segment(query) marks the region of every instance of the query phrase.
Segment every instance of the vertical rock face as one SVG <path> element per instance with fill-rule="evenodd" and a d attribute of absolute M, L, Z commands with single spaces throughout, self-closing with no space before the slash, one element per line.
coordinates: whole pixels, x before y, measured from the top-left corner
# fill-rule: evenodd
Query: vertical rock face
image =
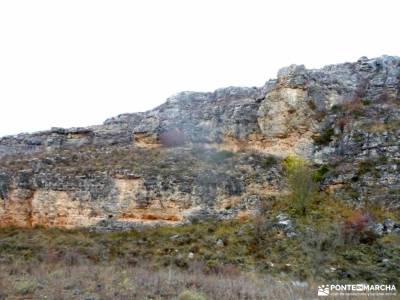
<path fill-rule="evenodd" d="M 4 184 L 2 203 L 0 210 L 0 226 L 16 225 L 29 227 L 38 225 L 64 227 L 70 228 L 78 226 L 91 227 L 102 229 L 125 229 L 143 225 L 168 224 L 176 224 L 188 222 L 198 218 L 224 219 L 247 214 L 256 209 L 258 202 L 263 198 L 274 195 L 280 188 L 280 168 L 277 164 L 263 165 L 264 156 L 254 153 L 237 154 L 204 148 L 191 148 L 183 147 L 175 148 L 145 149 L 132 147 L 83 148 L 79 152 L 69 151 L 58 151 L 23 158 L 18 162 L 27 170 L 19 171 L 12 171 L 21 168 L 12 161 L 2 161 L 2 169 L 8 171 L 2 175 L 10 180 Z"/>
<path fill-rule="evenodd" d="M 68 227 L 85 226 L 122 229 L 143 224 L 176 224 L 200 218 L 226 218 L 242 216 L 253 212 L 261 198 L 271 197 L 284 190 L 279 160 L 289 155 L 299 155 L 329 170 L 320 186 L 343 199 L 353 201 L 373 201 L 398 208 L 400 201 L 399 151 L 400 129 L 400 57 L 383 56 L 375 59 L 362 58 L 356 62 L 327 66 L 318 70 L 308 70 L 302 65 L 293 65 L 279 70 L 277 79 L 268 81 L 263 87 L 228 87 L 208 93 L 183 92 L 168 98 L 166 102 L 153 110 L 142 113 L 123 114 L 105 121 L 103 125 L 70 129 L 54 128 L 48 131 L 0 138 L 0 226 L 33 226 L 38 225 Z"/>
<path fill-rule="evenodd" d="M 32 190 L 26 189 L 18 189 L 11 192 L 7 197 L 3 199 L 2 207 L 0 209 L 1 222 L 0 223 L 1 226 L 11 226 L 32 227 L 32 200 L 34 193 Z"/>
<path fill-rule="evenodd" d="M 310 157 L 313 149 L 313 142 L 312 137 L 317 122 L 313 120 L 314 113 L 310 108 L 310 100 L 306 91 L 298 88 L 289 88 L 285 87 L 274 90 L 268 93 L 265 100 L 261 105 L 258 111 L 258 123 L 264 140 L 269 142 L 263 142 L 266 151 L 278 155 L 286 155 L 294 153 L 306 157 Z"/>

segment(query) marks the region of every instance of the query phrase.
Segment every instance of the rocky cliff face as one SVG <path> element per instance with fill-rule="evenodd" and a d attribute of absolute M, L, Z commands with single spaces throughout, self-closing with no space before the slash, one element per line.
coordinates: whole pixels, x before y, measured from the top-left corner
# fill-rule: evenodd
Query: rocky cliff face
<path fill-rule="evenodd" d="M 220 218 L 243 217 L 256 211 L 261 201 L 285 192 L 285 183 L 280 160 L 291 154 L 303 157 L 323 172 L 319 187 L 342 200 L 360 203 L 372 202 L 398 209 L 400 202 L 400 58 L 384 56 L 376 59 L 362 58 L 356 62 L 329 66 L 316 70 L 309 70 L 302 66 L 294 65 L 281 69 L 276 80 L 271 80 L 261 87 L 246 88 L 232 87 L 219 89 L 211 93 L 183 92 L 171 97 L 162 105 L 148 112 L 121 115 L 107 120 L 101 125 L 84 128 L 61 129 L 57 127 L 49 131 L 0 138 L 0 226 L 33 226 L 37 225 L 66 227 L 85 226 L 114 229 L 135 227 L 144 224 L 177 224 L 207 218 Z"/>

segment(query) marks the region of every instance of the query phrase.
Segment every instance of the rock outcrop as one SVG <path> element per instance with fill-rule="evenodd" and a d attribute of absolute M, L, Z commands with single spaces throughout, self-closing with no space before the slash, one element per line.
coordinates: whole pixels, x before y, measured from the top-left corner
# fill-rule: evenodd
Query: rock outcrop
<path fill-rule="evenodd" d="M 228 87 L 208 93 L 183 92 L 168 98 L 166 102 L 153 110 L 142 113 L 123 114 L 105 121 L 103 125 L 70 129 L 54 128 L 48 131 L 0 138 L 0 226 L 58 226 L 62 227 L 91 226 L 98 228 L 119 229 L 130 228 L 145 224 L 177 224 L 207 218 L 219 219 L 246 216 L 256 210 L 260 199 L 271 197 L 284 191 L 285 185 L 279 160 L 289 155 L 300 155 L 325 171 L 320 187 L 346 201 L 375 202 L 398 209 L 400 203 L 400 57 L 383 56 L 375 59 L 362 58 L 356 62 L 327 66 L 318 70 L 309 70 L 301 65 L 293 65 L 279 70 L 277 79 L 269 80 L 263 87 Z"/>

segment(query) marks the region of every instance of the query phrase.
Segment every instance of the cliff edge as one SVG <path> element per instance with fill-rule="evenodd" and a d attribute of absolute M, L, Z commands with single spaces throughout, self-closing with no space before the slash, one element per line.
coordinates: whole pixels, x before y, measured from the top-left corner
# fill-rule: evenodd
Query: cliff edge
<path fill-rule="evenodd" d="M 398 210 L 400 202 L 400 57 L 383 56 L 372 60 L 362 56 L 357 62 L 325 66 L 320 69 L 310 70 L 301 65 L 293 65 L 279 70 L 277 79 L 270 80 L 261 87 L 229 87 L 206 93 L 194 92 L 181 92 L 167 99 L 165 103 L 148 112 L 124 114 L 106 120 L 103 124 L 84 128 L 54 128 L 48 131 L 4 137 L 0 139 L 0 226 L 90 227 L 108 229 L 125 229 L 145 225 L 180 224 L 209 218 L 214 219 L 243 218 L 256 213 L 261 204 L 286 192 L 286 180 L 282 164 L 286 157 L 295 156 L 308 161 L 317 172 L 319 189 L 340 200 L 359 204 L 372 203 Z"/>

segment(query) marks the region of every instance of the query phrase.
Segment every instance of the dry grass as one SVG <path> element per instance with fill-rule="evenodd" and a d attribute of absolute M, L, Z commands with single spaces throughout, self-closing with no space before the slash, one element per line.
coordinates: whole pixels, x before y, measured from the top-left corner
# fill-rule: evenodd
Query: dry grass
<path fill-rule="evenodd" d="M 215 274 L 205 274 L 196 267 L 196 262 L 186 271 L 174 268 L 153 269 L 142 266 L 129 267 L 117 263 L 110 265 L 98 265 L 88 264 L 76 266 L 70 266 L 63 264 L 0 265 L 0 299 L 52 299 L 56 300 L 71 299 L 175 299 L 183 300 L 224 299 L 238 300 L 243 299 L 272 299 L 276 300 L 305 299 L 316 299 L 317 283 L 312 283 L 302 286 L 295 282 L 275 279 L 270 276 L 250 272 Z M 327 299 L 353 299 L 349 296 L 327 297 Z M 357 296 L 358 300 L 371 299 L 378 299 L 377 297 Z"/>
<path fill-rule="evenodd" d="M 185 271 L 174 268 L 153 269 L 142 267 L 127 267 L 116 263 L 108 266 L 88 264 L 76 266 L 68 266 L 64 264 L 10 265 L 0 266 L 0 299 L 141 299 L 181 299 L 305 299 L 310 298 L 315 292 L 307 288 L 296 287 L 292 284 L 279 281 L 267 275 L 258 275 L 254 273 L 212 274 L 205 274 L 196 268 L 196 263 L 192 263 L 192 267 Z"/>
<path fill-rule="evenodd" d="M 195 224 L 174 228 L 157 228 L 140 231 L 105 233 L 90 232 L 85 230 L 67 230 L 36 228 L 31 230 L 14 228 L 0 229 L 0 299 L 188 299 L 192 300 L 211 299 L 315 299 L 318 284 L 371 282 L 398 284 L 399 242 L 400 237 L 394 234 L 385 236 L 368 245 L 360 242 L 346 243 L 336 235 L 342 230 L 331 230 L 328 220 L 318 220 L 318 215 L 310 220 L 305 216 L 298 219 L 298 237 L 285 238 L 267 230 L 263 225 L 269 218 L 260 223 L 260 232 L 250 221 Z M 331 213 L 327 207 L 338 203 L 325 203 L 322 213 L 326 217 L 340 212 L 339 206 L 332 206 Z M 223 240 L 224 247 L 217 246 L 217 240 Z M 301 281 L 304 287 L 294 284 L 293 280 Z M 311 208 L 309 215 L 317 213 Z M 337 268 L 335 272 L 330 271 L 332 267 Z M 386 263 L 381 263 L 385 257 Z"/>

